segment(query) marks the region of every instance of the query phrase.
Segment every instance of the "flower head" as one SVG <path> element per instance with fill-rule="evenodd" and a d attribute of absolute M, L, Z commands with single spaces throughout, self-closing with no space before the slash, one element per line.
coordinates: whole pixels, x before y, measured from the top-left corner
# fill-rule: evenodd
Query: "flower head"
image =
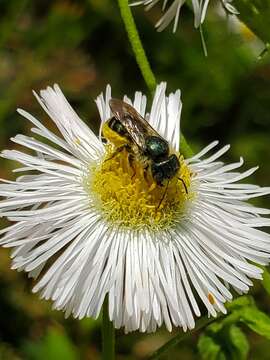
<path fill-rule="evenodd" d="M 157 87 L 150 111 L 146 112 L 147 98 L 140 92 L 136 92 L 133 102 L 125 96 L 124 102 L 133 106 L 136 112 L 145 119 L 158 134 L 170 144 L 169 152 L 164 159 L 154 159 L 134 146 L 127 128 L 108 133 L 108 118 L 117 121 L 117 114 L 110 109 L 111 89 L 108 85 L 105 96 L 101 94 L 96 100 L 102 123 L 99 138 L 87 127 L 73 110 L 57 85 L 35 94 L 40 104 L 57 126 L 60 134 L 56 135 L 30 114 L 19 108 L 18 112 L 35 125 L 32 131 L 38 138 L 18 135 L 11 140 L 33 151 L 31 155 L 18 150 L 3 150 L 2 157 L 21 163 L 22 167 L 15 171 L 24 173 L 14 181 L 1 180 L 0 195 L 4 197 L 0 204 L 1 216 L 9 219 L 13 224 L 2 230 L 0 244 L 12 248 L 13 269 L 27 271 L 37 282 L 32 291 L 39 292 L 43 298 L 52 300 L 56 309 L 64 310 L 67 316 L 71 314 L 78 318 L 98 316 L 106 295 L 108 295 L 109 314 L 116 328 L 123 327 L 127 330 L 154 331 L 164 323 L 170 331 L 173 325 L 191 329 L 195 326 L 194 318 L 201 315 L 199 302 L 204 304 L 209 314 L 216 316 L 219 311 L 226 313 L 225 302 L 232 299 L 231 287 L 239 293 L 246 293 L 252 284 L 251 278 L 262 279 L 262 270 L 254 264 L 268 264 L 270 254 L 270 236 L 258 228 L 270 225 L 267 215 L 270 211 L 250 205 L 247 200 L 270 193 L 270 189 L 238 182 L 253 173 L 256 167 L 241 173 L 236 170 L 243 164 L 242 158 L 236 163 L 225 165 L 219 158 L 228 150 L 229 145 L 213 152 L 218 142 L 213 142 L 191 158 L 184 160 L 179 146 L 181 103 L 179 90 L 166 97 L 166 84 L 162 83 Z M 172 155 L 176 157 L 179 165 L 164 183 L 157 183 L 153 169 Z M 105 146 L 101 140 L 102 135 L 109 140 Z M 121 141 L 126 145 L 119 150 Z"/>
<path fill-rule="evenodd" d="M 162 31 L 174 20 L 173 32 L 176 32 L 179 20 L 180 13 L 181 9 L 185 2 L 185 0 L 173 0 L 170 6 L 168 6 L 168 0 L 163 0 L 162 10 L 164 11 L 164 14 L 156 24 L 157 31 Z M 196 29 L 204 22 L 207 10 L 209 4 L 209 0 L 192 0 L 192 4 L 194 15 L 194 25 Z M 239 14 L 236 8 L 231 4 L 232 0 L 220 0 L 220 3 L 227 13 L 235 15 Z M 145 5 L 147 10 L 151 9 L 155 5 L 161 0 L 142 0 L 131 3 L 131 5 Z"/>

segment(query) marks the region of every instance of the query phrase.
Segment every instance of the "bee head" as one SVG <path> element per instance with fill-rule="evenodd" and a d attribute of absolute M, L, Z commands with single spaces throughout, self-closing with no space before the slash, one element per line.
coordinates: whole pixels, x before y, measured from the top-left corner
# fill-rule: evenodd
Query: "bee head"
<path fill-rule="evenodd" d="M 169 155 L 169 147 L 168 142 L 164 139 L 160 137 L 156 136 L 148 136 L 145 142 L 146 152 L 146 153 L 151 159 L 155 160 L 165 158 Z"/>

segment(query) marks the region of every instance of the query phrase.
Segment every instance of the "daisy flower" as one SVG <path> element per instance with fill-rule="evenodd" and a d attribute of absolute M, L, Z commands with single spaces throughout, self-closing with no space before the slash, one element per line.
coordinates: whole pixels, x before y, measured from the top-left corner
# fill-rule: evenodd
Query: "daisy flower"
<path fill-rule="evenodd" d="M 174 21 L 173 32 L 176 32 L 179 20 L 180 13 L 181 9 L 185 2 L 185 0 L 173 0 L 169 6 L 167 6 L 169 0 L 163 0 L 162 11 L 163 9 L 164 14 L 156 24 L 157 31 L 163 31 L 170 23 Z M 192 0 L 192 4 L 194 15 L 194 25 L 196 29 L 204 22 L 207 10 L 209 4 L 209 0 Z M 219 0 L 221 4 L 224 9 L 228 14 L 237 15 L 239 14 L 235 7 L 231 4 L 232 0 Z M 131 5 L 145 5 L 147 10 L 149 10 L 161 0 L 142 0 L 131 3 Z"/>
<path fill-rule="evenodd" d="M 200 316 L 203 303 L 209 314 L 215 317 L 219 311 L 226 313 L 225 302 L 232 299 L 232 288 L 238 293 L 246 293 L 252 285 L 251 279 L 262 279 L 262 271 L 256 264 L 268 265 L 270 253 L 270 235 L 262 231 L 259 227 L 269 226 L 270 222 L 266 216 L 269 210 L 253 206 L 245 201 L 270 193 L 270 188 L 238 183 L 254 172 L 256 167 L 241 173 L 237 170 L 243 163 L 242 157 L 238 162 L 226 165 L 219 158 L 229 149 L 228 145 L 216 151 L 217 141 L 213 142 L 191 158 L 185 159 L 181 154 L 179 123 L 182 105 L 179 90 L 166 96 L 166 83 L 161 83 L 156 89 L 152 105 L 147 107 L 147 97 L 140 92 L 136 92 L 133 100 L 124 97 L 125 103 L 130 104 L 170 144 L 170 153 L 176 155 L 179 160 L 179 167 L 166 186 L 158 185 L 145 162 L 147 157 L 125 147 L 119 152 L 114 140 L 103 144 L 100 137 L 107 132 L 101 130 L 98 138 L 72 109 L 58 86 L 49 87 L 34 96 L 59 130 L 57 134 L 48 129 L 39 120 L 20 108 L 19 113 L 33 124 L 32 132 L 37 136 L 16 135 L 12 141 L 31 151 L 4 150 L 1 157 L 21 163 L 21 167 L 14 171 L 22 173 L 15 181 L 2 180 L 0 195 L 5 198 L 0 202 L 1 216 L 9 219 L 12 224 L 1 231 L 0 245 L 12 248 L 12 268 L 29 273 L 36 281 L 33 291 L 40 293 L 42 298 L 52 300 L 54 308 L 80 319 L 86 316 L 98 318 L 105 296 L 108 296 L 109 315 L 116 328 L 124 327 L 126 332 L 137 330 L 153 332 L 164 323 L 170 332 L 173 326 L 179 326 L 185 330 L 195 328 L 195 318 Z M 105 94 L 99 95 L 96 101 L 101 120 L 101 129 L 105 129 L 109 119 L 115 119 L 110 109 L 111 89 L 108 85 Z"/>

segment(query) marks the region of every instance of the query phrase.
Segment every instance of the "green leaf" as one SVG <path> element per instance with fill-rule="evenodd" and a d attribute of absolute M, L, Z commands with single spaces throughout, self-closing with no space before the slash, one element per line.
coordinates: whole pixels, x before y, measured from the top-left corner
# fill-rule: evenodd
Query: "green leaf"
<path fill-rule="evenodd" d="M 266 268 L 264 267 L 263 279 L 262 283 L 265 289 L 270 296 L 270 274 Z"/>
<path fill-rule="evenodd" d="M 247 357 L 249 350 L 249 344 L 246 336 L 240 328 L 235 325 L 231 325 L 229 329 L 229 339 L 232 344 L 234 349 L 233 354 L 233 358 L 236 360 L 243 360 L 247 359 Z"/>
<path fill-rule="evenodd" d="M 220 332 L 223 329 L 224 321 L 220 320 L 222 321 L 216 321 L 208 326 L 207 328 L 207 332 L 213 334 Z"/>
<path fill-rule="evenodd" d="M 245 295 L 237 298 L 231 302 L 226 304 L 227 309 L 231 311 L 236 310 L 243 307 L 255 306 L 255 304 L 254 299 L 250 296 Z"/>
<path fill-rule="evenodd" d="M 65 333 L 52 328 L 48 333 L 42 340 L 37 343 L 29 342 L 24 346 L 24 352 L 28 360 L 54 360 L 58 359 L 73 360 L 79 360 L 79 355 L 71 341 Z"/>
<path fill-rule="evenodd" d="M 222 354 L 220 345 L 216 343 L 214 339 L 211 337 L 205 334 L 204 334 L 200 336 L 198 343 L 198 347 L 200 355 L 203 360 L 222 360 Z"/>
<path fill-rule="evenodd" d="M 239 309 L 240 321 L 241 321 L 245 323 L 249 328 L 258 334 L 265 337 L 265 338 L 270 339 L 270 317 L 261 311 L 254 307 L 246 307 L 240 310 Z"/>

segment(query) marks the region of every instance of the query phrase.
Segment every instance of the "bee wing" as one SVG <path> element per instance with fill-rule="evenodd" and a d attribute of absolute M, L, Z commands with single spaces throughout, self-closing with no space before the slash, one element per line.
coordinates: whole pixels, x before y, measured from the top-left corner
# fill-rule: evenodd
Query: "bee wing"
<path fill-rule="evenodd" d="M 109 103 L 111 110 L 116 118 L 121 122 L 128 132 L 130 136 L 137 146 L 143 150 L 145 149 L 145 138 L 150 135 L 154 136 L 161 137 L 142 116 L 130 105 L 121 100 L 117 99 L 111 99 Z"/>

